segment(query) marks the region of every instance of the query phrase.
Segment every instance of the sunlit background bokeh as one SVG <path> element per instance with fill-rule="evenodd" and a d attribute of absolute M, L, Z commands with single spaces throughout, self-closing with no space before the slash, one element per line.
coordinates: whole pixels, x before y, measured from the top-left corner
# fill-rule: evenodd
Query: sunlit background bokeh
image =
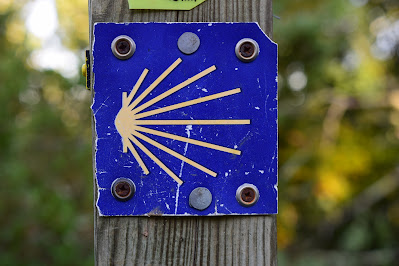
<path fill-rule="evenodd" d="M 279 45 L 279 193 L 278 239 L 279 265 L 398 265 L 399 258 L 399 0 L 279 0 L 274 2 L 274 39 Z M 80 72 L 88 45 L 88 1 L 76 0 L 0 0 L 0 227 L 0 265 L 93 265 L 93 192 L 92 177 L 90 92 L 85 90 L 84 80 Z"/>

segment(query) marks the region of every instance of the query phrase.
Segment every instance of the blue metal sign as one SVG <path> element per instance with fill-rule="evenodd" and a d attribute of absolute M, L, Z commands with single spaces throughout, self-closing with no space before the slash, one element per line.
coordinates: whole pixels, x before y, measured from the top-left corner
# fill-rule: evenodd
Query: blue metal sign
<path fill-rule="evenodd" d="M 150 215 L 203 215 L 272 214 L 277 213 L 277 45 L 268 38 L 255 23 L 96 23 L 94 29 L 93 61 L 94 85 L 94 102 L 92 106 L 96 128 L 95 160 L 98 195 L 97 205 L 100 215 L 109 216 Z"/>

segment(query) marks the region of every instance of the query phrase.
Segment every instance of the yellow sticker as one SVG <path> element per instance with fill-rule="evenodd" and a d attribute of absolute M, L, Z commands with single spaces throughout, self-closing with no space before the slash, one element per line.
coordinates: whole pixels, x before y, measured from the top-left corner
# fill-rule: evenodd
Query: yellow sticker
<path fill-rule="evenodd" d="M 129 8 L 132 9 L 149 9 L 170 10 L 190 10 L 197 6 L 206 1 L 207 0 L 128 0 L 129 2 Z"/>

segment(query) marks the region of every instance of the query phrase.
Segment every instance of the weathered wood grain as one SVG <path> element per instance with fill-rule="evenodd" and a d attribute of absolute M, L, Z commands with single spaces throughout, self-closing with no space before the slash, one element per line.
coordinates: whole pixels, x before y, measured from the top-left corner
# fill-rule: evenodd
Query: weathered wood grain
<path fill-rule="evenodd" d="M 123 217 L 99 217 L 96 207 L 94 207 L 95 223 L 95 259 L 96 265 L 260 265 L 277 265 L 276 228 L 276 219 L 275 215 L 265 216 L 234 216 L 212 217 Z M 270 37 L 272 33 L 272 0 L 209 0 L 191 11 L 172 11 L 128 10 L 128 0 L 89 0 L 90 30 L 91 34 L 95 22 L 201 22 L 241 22 L 256 21 Z M 97 199 L 96 181 L 94 177 L 94 203 Z M 95 133 L 93 129 L 93 148 L 94 146 Z M 89 41 L 92 45 L 92 35 Z"/>

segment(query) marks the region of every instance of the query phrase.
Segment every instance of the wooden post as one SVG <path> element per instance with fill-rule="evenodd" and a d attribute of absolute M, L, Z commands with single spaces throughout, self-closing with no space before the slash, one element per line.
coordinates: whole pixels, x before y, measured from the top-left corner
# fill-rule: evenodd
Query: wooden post
<path fill-rule="evenodd" d="M 243 216 L 197 217 L 100 217 L 95 206 L 95 257 L 96 265 L 277 265 L 276 228 L 276 216 Z M 209 0 L 190 11 L 166 11 L 128 10 L 128 0 L 89 0 L 90 30 L 90 45 L 93 41 L 93 25 L 97 22 L 241 22 L 256 21 L 270 37 L 272 33 L 272 0 Z M 95 203 L 97 199 L 96 180 L 94 179 L 94 191 Z M 95 137 L 93 132 L 93 147 Z"/>

